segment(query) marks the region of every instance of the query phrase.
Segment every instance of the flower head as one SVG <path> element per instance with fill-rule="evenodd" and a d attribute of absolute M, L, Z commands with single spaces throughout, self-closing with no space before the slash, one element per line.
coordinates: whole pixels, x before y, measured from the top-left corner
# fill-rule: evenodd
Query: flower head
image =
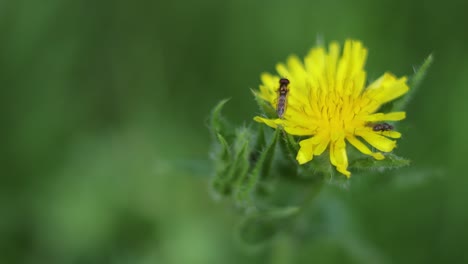
<path fill-rule="evenodd" d="M 396 143 L 393 139 L 402 137 L 400 133 L 390 129 L 376 129 L 375 125 L 387 121 L 397 121 L 405 118 L 405 112 L 378 113 L 382 105 L 403 95 L 409 90 L 406 77 L 397 78 L 390 73 L 386 73 L 365 88 L 366 80 L 366 74 L 364 67 L 367 55 L 367 50 L 360 41 L 346 40 L 342 54 L 339 44 L 334 42 L 329 45 L 328 52 L 322 47 L 313 48 L 305 58 L 303 62 L 295 56 L 288 57 L 286 64 L 279 63 L 276 68 L 279 76 L 265 73 L 261 76 L 262 84 L 259 91 L 255 92 L 259 97 L 271 104 L 274 108 L 278 107 L 280 76 L 289 80 L 287 95 L 281 94 L 288 100 L 281 118 L 271 119 L 257 116 L 253 119 L 274 128 L 279 126 L 292 135 L 309 137 L 299 142 L 300 147 L 296 158 L 300 165 L 308 162 L 328 149 L 331 163 L 341 173 L 348 177 L 352 174 L 347 170 L 348 162 L 346 147 L 346 141 L 363 153 L 372 156 L 378 160 L 385 159 L 384 155 L 379 152 L 373 152 L 368 145 L 382 152 L 390 152 L 396 147 Z"/>

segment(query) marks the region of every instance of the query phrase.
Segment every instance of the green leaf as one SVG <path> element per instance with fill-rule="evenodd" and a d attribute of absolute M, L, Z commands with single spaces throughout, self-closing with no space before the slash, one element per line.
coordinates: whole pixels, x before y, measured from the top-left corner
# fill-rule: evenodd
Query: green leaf
<path fill-rule="evenodd" d="M 261 154 L 260 159 L 262 162 L 260 171 L 263 178 L 266 178 L 270 176 L 270 170 L 272 166 L 272 163 L 274 155 L 276 144 L 279 138 L 281 131 L 280 129 L 277 129 L 270 144 L 266 147 L 265 151 Z M 258 165 L 254 168 L 253 172 L 254 174 L 256 170 Z M 254 178 L 256 177 L 252 177 L 250 178 Z"/>
<path fill-rule="evenodd" d="M 209 125 L 211 131 L 213 135 L 221 134 L 225 138 L 229 137 L 229 138 L 233 136 L 233 132 L 234 130 L 227 120 L 222 116 L 221 111 L 226 103 L 231 99 L 225 99 L 223 100 L 222 100 L 215 106 L 211 112 Z"/>
<path fill-rule="evenodd" d="M 261 176 L 268 177 L 269 172 L 274 155 L 275 147 L 279 137 L 280 131 L 281 130 L 277 129 L 274 136 L 269 144 L 266 149 L 262 151 L 259 158 L 252 171 L 248 176 L 248 178 L 242 178 L 239 180 L 237 192 L 235 197 L 238 204 L 243 205 L 251 203 L 251 195 L 255 189 L 259 180 Z"/>
<path fill-rule="evenodd" d="M 299 144 L 297 143 L 292 135 L 285 133 L 284 132 L 280 142 L 280 143 L 284 153 L 290 162 L 297 165 L 296 159 L 295 158 L 299 149 Z"/>
<path fill-rule="evenodd" d="M 418 68 L 410 79 L 409 81 L 409 85 L 410 89 L 408 93 L 402 97 L 394 101 L 392 106 L 391 108 L 391 112 L 396 111 L 400 111 L 404 110 L 412 98 L 413 98 L 421 84 L 426 75 L 429 68 L 432 65 L 433 61 L 433 56 L 431 53 L 425 60 L 422 65 Z"/>
<path fill-rule="evenodd" d="M 259 124 L 258 123 L 258 128 L 256 140 L 255 149 L 257 149 L 259 150 L 264 148 L 266 144 L 266 140 L 264 130 L 264 126 Z"/>
<path fill-rule="evenodd" d="M 218 164 L 215 177 L 212 184 L 215 190 L 219 193 L 223 195 L 227 195 L 231 194 L 233 189 L 236 182 L 240 178 L 244 178 L 248 171 L 249 166 L 249 162 L 248 158 L 250 151 L 250 145 L 249 145 L 251 134 L 251 130 L 244 128 L 240 129 L 236 135 L 235 141 L 233 145 L 233 150 L 234 154 L 230 155 L 232 157 L 227 161 L 220 159 L 217 160 Z M 225 147 L 228 144 L 224 141 L 225 143 Z"/>
<path fill-rule="evenodd" d="M 231 158 L 231 153 L 230 148 L 227 142 L 223 136 L 221 134 L 217 133 L 217 137 L 220 147 L 217 157 L 217 158 L 222 160 L 225 162 L 229 162 Z"/>
<path fill-rule="evenodd" d="M 220 194 L 225 195 L 229 195 L 232 191 L 234 183 L 239 176 L 240 175 L 247 172 L 248 166 L 247 162 L 244 158 L 247 152 L 248 144 L 246 143 L 241 149 L 239 153 L 235 157 L 235 158 L 231 163 L 224 167 L 220 166 L 213 181 L 213 186 Z"/>
<path fill-rule="evenodd" d="M 298 163 L 295 158 L 297 154 L 293 149 L 293 148 L 288 142 L 287 138 L 287 134 L 282 131 L 282 135 L 280 135 L 281 139 L 279 141 L 280 151 L 277 159 L 275 165 L 275 171 L 283 177 L 288 178 L 296 177 L 298 169 Z"/>
<path fill-rule="evenodd" d="M 276 109 L 273 107 L 266 101 L 259 96 L 257 91 L 256 91 L 252 89 L 253 90 L 251 90 L 258 105 L 262 113 L 263 114 L 270 118 L 275 117 L 277 116 Z"/>
<path fill-rule="evenodd" d="M 218 191 L 218 193 L 225 194 L 227 193 L 226 187 L 227 179 L 225 179 L 225 175 L 229 168 L 232 160 L 232 154 L 229 146 L 227 142 L 222 135 L 218 133 L 217 138 L 219 143 L 215 146 L 216 148 L 213 156 L 215 171 L 215 177 L 212 181 L 212 186 L 213 184 L 214 189 Z"/>
<path fill-rule="evenodd" d="M 272 239 L 279 231 L 288 227 L 291 221 L 287 221 L 296 215 L 300 212 L 300 208 L 296 207 L 286 207 L 284 208 L 276 209 L 260 212 L 256 212 L 245 217 L 239 225 L 237 230 L 238 238 L 241 243 L 252 246 L 260 244 Z"/>
<path fill-rule="evenodd" d="M 410 164 L 409 160 L 390 153 L 385 155 L 386 158 L 383 160 L 375 160 L 374 158 L 370 157 L 358 159 L 351 163 L 349 167 L 352 169 L 367 170 L 375 170 L 394 169 L 406 166 Z"/>
<path fill-rule="evenodd" d="M 258 129 L 254 147 L 250 154 L 250 156 L 249 158 L 251 167 L 255 165 L 258 160 L 262 150 L 265 148 L 266 142 L 265 135 L 263 127 L 263 125 L 258 125 Z"/>

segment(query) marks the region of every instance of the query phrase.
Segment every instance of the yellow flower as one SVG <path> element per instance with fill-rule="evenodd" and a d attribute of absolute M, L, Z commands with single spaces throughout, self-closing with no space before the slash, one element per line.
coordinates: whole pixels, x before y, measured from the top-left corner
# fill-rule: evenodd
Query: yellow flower
<path fill-rule="evenodd" d="M 276 68 L 279 76 L 264 73 L 261 77 L 262 83 L 260 90 L 255 92 L 259 97 L 268 102 L 275 108 L 277 107 L 278 93 L 280 76 L 289 80 L 286 111 L 281 118 L 271 119 L 255 116 L 255 121 L 264 123 L 273 128 L 280 126 L 289 134 L 299 136 L 311 136 L 299 142 L 300 147 L 296 158 L 300 165 L 312 160 L 314 156 L 320 156 L 328 147 L 331 163 L 340 172 L 348 177 L 352 174 L 347 170 L 348 160 L 346 149 L 346 140 L 362 153 L 373 156 L 377 161 L 386 158 L 381 152 L 374 152 L 364 143 L 362 139 L 377 150 L 384 152 L 391 152 L 396 146 L 396 142 L 389 138 L 400 138 L 401 134 L 395 131 L 374 131 L 373 125 L 386 121 L 397 121 L 405 118 L 405 112 L 378 113 L 379 108 L 384 104 L 401 96 L 409 90 L 406 77 L 397 78 L 390 73 L 385 73 L 365 89 L 366 75 L 364 68 L 368 50 L 359 41 L 347 40 L 341 55 L 339 44 L 334 42 L 329 45 L 328 52 L 322 47 L 313 48 L 305 58 L 303 62 L 295 56 L 288 57 L 286 64 L 278 64 Z"/>

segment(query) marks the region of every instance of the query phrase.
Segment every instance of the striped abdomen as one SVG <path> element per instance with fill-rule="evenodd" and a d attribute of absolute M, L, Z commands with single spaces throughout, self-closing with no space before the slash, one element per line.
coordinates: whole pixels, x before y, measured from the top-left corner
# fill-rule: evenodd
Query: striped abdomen
<path fill-rule="evenodd" d="M 278 117 L 281 118 L 284 116 L 286 110 L 287 104 L 287 98 L 289 90 L 288 88 L 289 80 L 285 78 L 281 78 L 279 82 L 280 84 L 280 86 L 278 90 L 277 113 Z"/>
<path fill-rule="evenodd" d="M 280 94 L 278 98 L 277 107 L 277 113 L 279 118 L 282 118 L 285 112 L 287 103 L 287 94 Z"/>

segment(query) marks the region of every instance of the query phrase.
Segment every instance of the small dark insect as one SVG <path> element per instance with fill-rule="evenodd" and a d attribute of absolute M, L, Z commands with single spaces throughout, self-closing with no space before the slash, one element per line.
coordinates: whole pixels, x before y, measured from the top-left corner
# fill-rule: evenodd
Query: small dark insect
<path fill-rule="evenodd" d="M 387 123 L 379 123 L 381 124 L 377 124 L 373 125 L 373 131 L 381 131 L 381 132 L 385 131 L 389 131 L 393 130 L 394 127 L 391 125 Z"/>
<path fill-rule="evenodd" d="M 278 90 L 278 94 L 277 111 L 278 117 L 281 118 L 283 117 L 286 110 L 287 102 L 287 97 L 289 90 L 288 88 L 289 80 L 285 78 L 281 78 L 279 82 L 280 84 L 280 86 Z"/>

